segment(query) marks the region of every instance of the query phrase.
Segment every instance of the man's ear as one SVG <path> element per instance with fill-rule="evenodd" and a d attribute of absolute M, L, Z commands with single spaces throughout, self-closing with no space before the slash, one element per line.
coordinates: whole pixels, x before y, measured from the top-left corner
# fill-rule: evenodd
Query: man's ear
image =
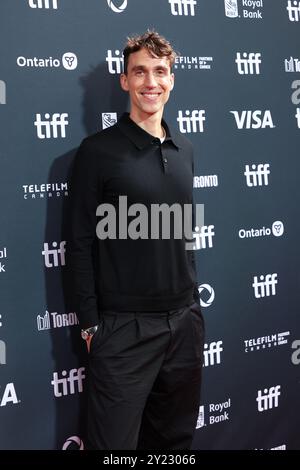
<path fill-rule="evenodd" d="M 120 81 L 121 87 L 124 91 L 128 91 L 129 90 L 128 85 L 127 77 L 126 74 L 122 73 L 121 73 L 120 77 Z"/>
<path fill-rule="evenodd" d="M 175 77 L 174 73 L 171 73 L 170 76 L 171 86 L 171 90 L 173 90 L 174 86 Z"/>

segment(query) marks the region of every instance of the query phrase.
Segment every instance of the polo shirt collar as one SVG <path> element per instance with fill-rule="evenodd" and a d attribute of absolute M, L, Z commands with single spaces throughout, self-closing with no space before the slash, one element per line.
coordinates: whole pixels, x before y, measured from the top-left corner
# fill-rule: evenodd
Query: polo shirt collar
<path fill-rule="evenodd" d="M 119 127 L 128 138 L 135 144 L 137 148 L 142 149 L 152 144 L 157 138 L 150 134 L 142 128 L 135 123 L 130 117 L 128 111 L 121 116 L 118 122 Z M 166 131 L 166 137 L 164 142 L 170 141 L 175 147 L 180 148 L 176 135 L 170 129 L 166 122 L 162 118 L 162 124 Z"/>

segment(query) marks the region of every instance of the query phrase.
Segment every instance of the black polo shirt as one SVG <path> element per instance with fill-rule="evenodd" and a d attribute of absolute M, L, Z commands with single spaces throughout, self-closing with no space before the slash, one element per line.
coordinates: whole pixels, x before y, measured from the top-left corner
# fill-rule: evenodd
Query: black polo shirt
<path fill-rule="evenodd" d="M 193 152 L 191 143 L 181 134 L 170 129 L 163 119 L 162 124 L 166 131 L 166 137 L 163 143 L 140 127 L 125 113 L 116 124 L 83 140 L 75 157 L 70 187 L 71 195 L 71 207 L 70 238 L 67 248 L 67 256 L 72 268 L 77 304 L 77 312 L 81 326 L 85 328 L 97 324 L 102 310 L 131 311 L 163 311 L 179 308 L 199 300 L 193 251 L 185 250 L 185 238 L 179 239 L 152 239 L 149 225 L 148 238 L 119 238 L 119 196 L 126 196 L 128 209 L 132 204 L 141 203 L 148 208 L 150 215 L 151 204 L 180 204 L 183 209 L 183 204 L 191 204 L 193 199 Z M 111 204 L 116 210 L 117 238 L 101 240 L 96 236 L 96 225 L 102 219 L 96 216 L 97 207 L 104 203 Z M 128 223 L 136 217 L 128 216 Z"/>

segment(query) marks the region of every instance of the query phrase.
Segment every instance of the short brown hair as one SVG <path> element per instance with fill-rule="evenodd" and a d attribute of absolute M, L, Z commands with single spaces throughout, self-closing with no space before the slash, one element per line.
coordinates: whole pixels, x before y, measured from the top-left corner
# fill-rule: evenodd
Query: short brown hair
<path fill-rule="evenodd" d="M 171 69 L 173 65 L 178 54 L 174 50 L 169 41 L 164 37 L 154 30 L 148 30 L 143 34 L 130 37 L 127 37 L 127 41 L 125 47 L 123 51 L 124 59 L 124 73 L 127 74 L 128 63 L 130 54 L 138 51 L 142 49 L 142 48 L 146 49 L 151 56 L 160 58 L 165 56 L 169 62 Z"/>

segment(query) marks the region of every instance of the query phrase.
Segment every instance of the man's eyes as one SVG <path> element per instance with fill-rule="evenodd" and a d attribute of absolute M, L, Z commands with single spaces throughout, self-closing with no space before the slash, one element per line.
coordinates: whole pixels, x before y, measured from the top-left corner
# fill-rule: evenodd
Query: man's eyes
<path fill-rule="evenodd" d="M 158 70 L 153 73 L 156 75 L 161 76 L 165 75 L 165 71 L 163 70 Z M 141 76 L 145 74 L 146 73 L 142 70 L 138 70 L 134 73 L 138 76 Z"/>

